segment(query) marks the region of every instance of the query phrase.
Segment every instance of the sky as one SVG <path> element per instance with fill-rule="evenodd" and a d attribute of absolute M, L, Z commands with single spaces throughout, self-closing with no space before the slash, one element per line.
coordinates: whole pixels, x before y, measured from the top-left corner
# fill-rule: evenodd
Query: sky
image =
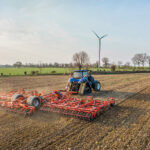
<path fill-rule="evenodd" d="M 130 62 L 135 53 L 146 53 L 150 55 L 150 0 L 0 0 L 0 64 L 12 64 L 18 61 L 25 63 L 52 63 L 56 62 L 63 63 L 68 63 L 72 62 L 72 57 L 75 52 L 85 51 L 89 55 L 91 64 L 98 61 L 98 38 L 92 33 L 92 29 L 100 36 L 105 34 L 109 35 L 102 40 L 101 58 L 108 57 L 111 62 L 115 62 L 122 61 L 123 63 Z"/>

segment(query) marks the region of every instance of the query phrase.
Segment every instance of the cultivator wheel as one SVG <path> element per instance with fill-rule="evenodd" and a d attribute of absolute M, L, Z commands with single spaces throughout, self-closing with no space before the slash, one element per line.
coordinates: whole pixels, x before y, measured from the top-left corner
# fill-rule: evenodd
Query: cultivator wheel
<path fill-rule="evenodd" d="M 11 99 L 11 102 L 13 102 L 20 98 L 23 98 L 23 95 L 21 94 L 14 94 Z"/>
<path fill-rule="evenodd" d="M 27 98 L 27 104 L 30 106 L 34 106 L 37 110 L 40 106 L 40 98 L 36 96 L 31 96 Z"/>
<path fill-rule="evenodd" d="M 113 107 L 117 105 L 115 103 L 110 103 L 112 104 L 109 106 Z"/>

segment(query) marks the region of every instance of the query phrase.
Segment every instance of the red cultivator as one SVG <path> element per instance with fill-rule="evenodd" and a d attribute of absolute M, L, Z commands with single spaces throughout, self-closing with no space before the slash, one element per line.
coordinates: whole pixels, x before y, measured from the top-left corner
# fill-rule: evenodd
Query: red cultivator
<path fill-rule="evenodd" d="M 109 100 L 105 101 L 95 100 L 90 96 L 84 99 L 76 98 L 75 98 L 71 96 L 72 92 L 68 92 L 65 94 L 63 94 L 58 91 L 54 91 L 51 93 L 46 95 L 38 93 L 39 92 L 26 92 L 23 90 L 19 91 L 16 91 L 8 93 L 1 93 L 0 95 L 0 99 L 11 99 L 11 102 L 4 101 L 0 101 L 0 105 L 2 108 L 6 108 L 6 110 L 25 114 L 26 115 L 30 115 L 37 109 L 43 111 L 54 112 L 72 116 L 75 116 L 80 118 L 84 118 L 90 120 L 92 120 L 102 112 L 106 109 L 115 104 L 115 102 L 113 98 L 109 98 Z"/>
<path fill-rule="evenodd" d="M 0 106 L 3 108 L 4 108 L 8 111 L 16 112 L 19 113 L 27 115 L 30 115 L 35 111 L 35 107 L 33 106 L 28 105 L 27 102 L 27 97 L 29 97 L 31 95 L 35 95 L 38 93 L 34 92 L 26 92 L 23 90 L 19 90 L 21 91 L 12 91 L 8 93 L 0 93 Z M 11 100 L 9 101 L 1 101 L 2 100 Z M 17 94 L 18 93 L 20 94 Z"/>

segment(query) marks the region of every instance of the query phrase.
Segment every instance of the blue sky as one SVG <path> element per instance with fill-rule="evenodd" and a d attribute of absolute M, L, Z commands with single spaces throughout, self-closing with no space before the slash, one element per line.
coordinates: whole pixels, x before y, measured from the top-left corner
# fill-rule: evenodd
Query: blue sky
<path fill-rule="evenodd" d="M 142 53 L 146 52 L 150 56 L 150 1 L 146 0 L 31 0 L 0 0 L 0 64 L 5 64 L 9 63 L 12 64 L 17 61 L 22 61 L 23 63 L 30 62 L 38 63 L 39 62 L 51 62 L 68 63 L 72 61 L 72 56 L 75 52 L 86 51 L 89 55 L 91 64 L 98 60 L 98 40 L 92 32 L 92 29 L 100 35 L 107 34 L 109 35 L 102 40 L 102 46 L 101 57 L 108 57 L 111 62 L 117 62 L 121 59 L 124 63 L 131 60 L 135 53 Z"/>

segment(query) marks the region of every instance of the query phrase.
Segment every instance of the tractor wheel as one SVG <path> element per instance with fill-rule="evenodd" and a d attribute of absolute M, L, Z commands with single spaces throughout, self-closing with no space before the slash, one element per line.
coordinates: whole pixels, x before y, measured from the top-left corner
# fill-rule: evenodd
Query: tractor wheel
<path fill-rule="evenodd" d="M 115 103 L 111 103 L 110 106 L 113 107 L 115 106 Z"/>
<path fill-rule="evenodd" d="M 28 96 L 27 103 L 28 105 L 33 106 L 37 109 L 40 107 L 40 101 L 39 97 L 34 96 L 30 96 L 29 98 Z"/>
<path fill-rule="evenodd" d="M 85 94 L 86 84 L 87 83 L 81 83 L 78 93 L 81 95 L 84 95 Z"/>
<path fill-rule="evenodd" d="M 101 85 L 99 81 L 96 81 L 94 89 L 96 91 L 100 91 L 101 87 Z"/>
<path fill-rule="evenodd" d="M 14 94 L 11 98 L 11 102 L 13 102 L 17 100 L 19 98 L 23 97 L 23 95 L 21 94 Z"/>
<path fill-rule="evenodd" d="M 67 86 L 67 91 L 72 91 L 71 87 L 72 83 L 70 81 Z"/>

